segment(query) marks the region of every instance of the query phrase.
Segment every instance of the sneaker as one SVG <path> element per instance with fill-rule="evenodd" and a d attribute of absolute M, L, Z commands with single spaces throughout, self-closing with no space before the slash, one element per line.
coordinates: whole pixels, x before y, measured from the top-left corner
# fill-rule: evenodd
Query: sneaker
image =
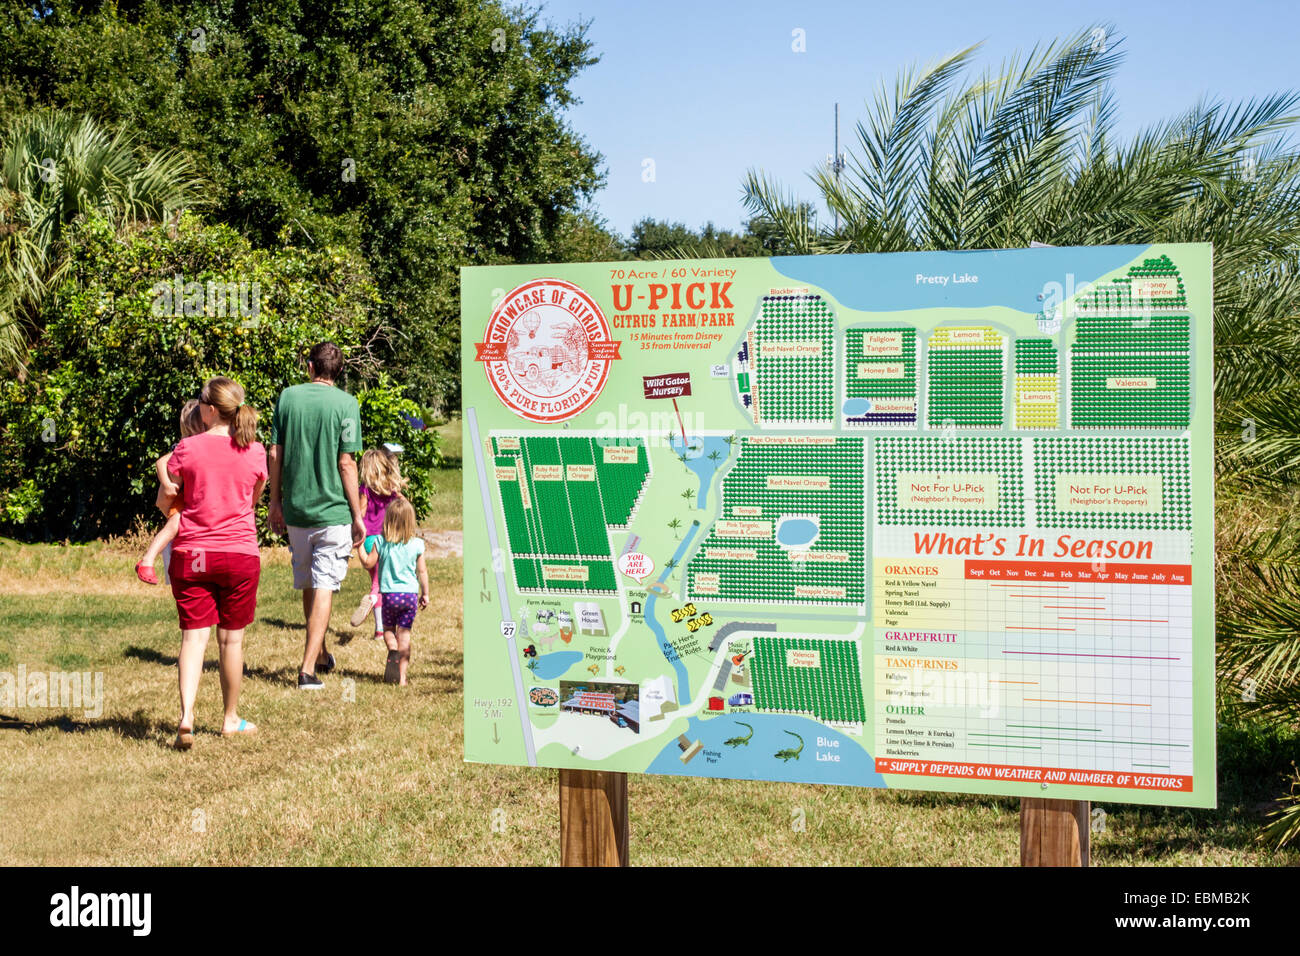
<path fill-rule="evenodd" d="M 324 687 L 323 682 L 319 680 L 316 676 L 300 672 L 298 676 L 298 681 L 297 686 L 299 690 L 322 690 Z"/>
<path fill-rule="evenodd" d="M 326 652 L 325 656 L 326 660 L 323 662 L 317 661 L 316 670 L 321 673 L 328 674 L 334 670 L 336 666 L 336 661 L 332 653 Z"/>
<path fill-rule="evenodd" d="M 360 626 L 371 614 L 375 605 L 374 597 L 368 593 L 363 595 L 361 600 L 350 619 L 350 625 L 355 628 Z"/>

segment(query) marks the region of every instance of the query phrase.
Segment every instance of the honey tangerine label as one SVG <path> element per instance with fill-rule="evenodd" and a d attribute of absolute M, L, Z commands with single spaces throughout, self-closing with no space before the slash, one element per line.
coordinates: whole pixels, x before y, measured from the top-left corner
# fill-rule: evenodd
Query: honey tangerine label
<path fill-rule="evenodd" d="M 1176 298 L 1179 294 L 1177 277 L 1172 276 L 1150 278 L 1134 280 L 1131 287 L 1133 296 L 1137 298 Z"/>
<path fill-rule="evenodd" d="M 545 277 L 523 284 L 506 295 L 492 313 L 482 342 L 477 343 L 475 360 L 484 363 L 488 381 L 502 402 L 521 418 L 540 423 L 558 423 L 578 415 L 596 401 L 608 378 L 611 362 L 620 358 L 619 342 L 611 340 L 608 323 L 594 300 L 581 287 L 563 280 Z"/>

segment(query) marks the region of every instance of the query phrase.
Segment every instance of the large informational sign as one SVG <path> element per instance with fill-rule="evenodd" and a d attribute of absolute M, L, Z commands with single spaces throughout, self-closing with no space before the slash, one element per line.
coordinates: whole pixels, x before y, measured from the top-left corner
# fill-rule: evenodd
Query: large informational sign
<path fill-rule="evenodd" d="M 464 268 L 462 276 L 465 539 L 465 759 L 489 763 L 1192 806 L 1215 805 L 1211 248 L 1200 244 Z"/>

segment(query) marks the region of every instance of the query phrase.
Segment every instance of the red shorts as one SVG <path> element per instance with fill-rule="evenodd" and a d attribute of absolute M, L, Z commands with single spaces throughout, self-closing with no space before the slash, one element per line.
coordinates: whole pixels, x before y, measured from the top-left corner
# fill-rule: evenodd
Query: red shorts
<path fill-rule="evenodd" d="M 173 550 L 169 571 L 172 589 L 177 605 L 181 630 L 206 628 L 216 624 L 227 630 L 244 628 L 255 620 L 257 592 L 261 567 L 260 555 L 195 549 L 185 551 Z"/>

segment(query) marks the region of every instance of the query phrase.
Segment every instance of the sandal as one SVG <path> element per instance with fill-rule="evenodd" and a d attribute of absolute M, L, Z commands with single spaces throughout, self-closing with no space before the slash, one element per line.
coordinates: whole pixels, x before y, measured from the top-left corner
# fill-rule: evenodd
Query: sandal
<path fill-rule="evenodd" d="M 361 600 L 350 619 L 350 625 L 354 628 L 359 627 L 373 611 L 377 603 L 374 595 L 368 593 L 363 595 Z"/>
<path fill-rule="evenodd" d="M 400 659 L 396 651 L 389 653 L 385 669 L 383 681 L 388 684 L 398 684 L 400 681 Z"/>
<path fill-rule="evenodd" d="M 229 731 L 223 731 L 221 735 L 224 739 L 237 736 L 250 736 L 256 734 L 257 730 L 256 725 L 250 725 L 247 720 L 241 718 L 239 725 L 235 730 Z"/>
<path fill-rule="evenodd" d="M 142 563 L 138 563 L 135 567 L 136 576 L 143 582 L 152 585 L 159 585 L 153 566 Z"/>
<path fill-rule="evenodd" d="M 179 751 L 187 751 L 193 746 L 194 740 L 193 728 L 178 728 L 177 736 L 174 742 L 174 748 Z"/>

